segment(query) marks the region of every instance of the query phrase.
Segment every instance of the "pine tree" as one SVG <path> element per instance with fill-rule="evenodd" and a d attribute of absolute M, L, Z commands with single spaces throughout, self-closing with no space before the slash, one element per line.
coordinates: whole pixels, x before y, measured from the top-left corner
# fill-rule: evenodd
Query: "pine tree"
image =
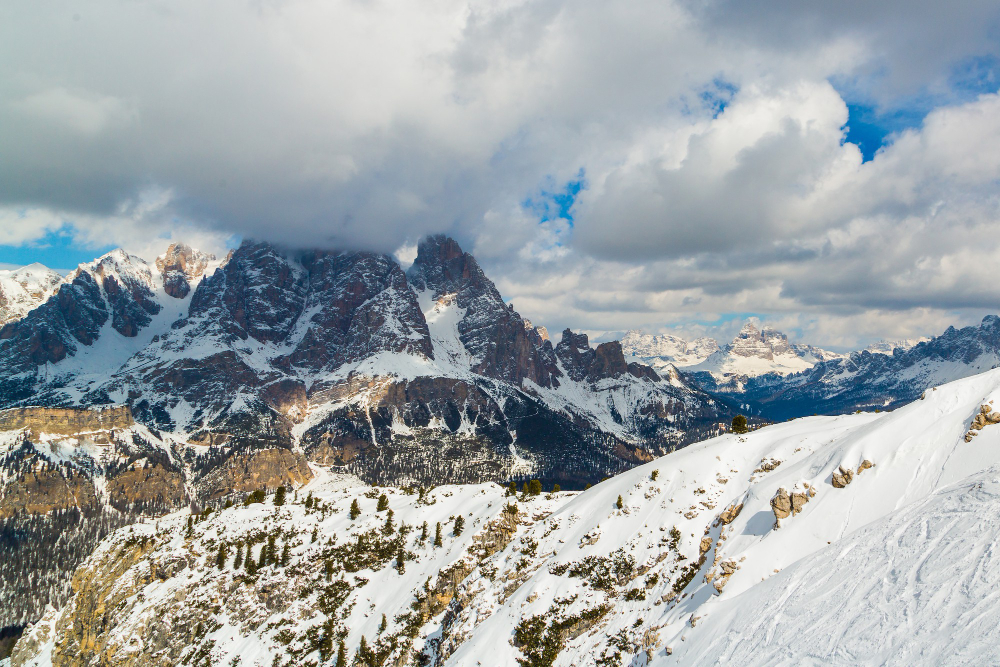
<path fill-rule="evenodd" d="M 508 486 L 505 495 L 509 497 L 512 496 L 516 496 L 517 492 L 516 482 L 511 481 Z"/>
<path fill-rule="evenodd" d="M 456 536 L 460 536 L 464 528 L 465 520 L 463 516 L 459 515 L 454 520 L 453 534 Z"/>
<path fill-rule="evenodd" d="M 387 497 L 385 494 L 381 494 L 378 500 L 376 512 L 381 512 L 387 510 L 389 507 L 389 502 Z"/>
<path fill-rule="evenodd" d="M 226 547 L 224 543 L 220 543 L 218 552 L 216 560 L 216 564 L 219 569 L 223 569 L 225 565 L 227 558 Z"/>
<path fill-rule="evenodd" d="M 325 560 L 325 570 L 326 580 L 331 581 L 334 570 L 334 566 L 333 561 L 329 560 Z"/>
<path fill-rule="evenodd" d="M 733 433 L 740 434 L 744 434 L 748 432 L 748 427 L 747 418 L 741 414 L 737 414 L 733 419 L 731 429 Z"/>
<path fill-rule="evenodd" d="M 283 484 L 277 488 L 274 498 L 273 506 L 283 506 L 286 501 L 286 488 Z"/>
<path fill-rule="evenodd" d="M 373 661 L 370 648 L 368 646 L 366 638 L 362 635 L 357 654 L 357 660 L 362 665 L 371 665 Z"/>
<path fill-rule="evenodd" d="M 311 509 L 313 505 L 313 497 L 311 491 L 307 496 L 306 500 L 305 501 L 305 508 L 307 509 Z"/>
<path fill-rule="evenodd" d="M 439 521 L 436 525 L 436 532 L 433 544 L 436 547 L 441 547 L 443 543 L 442 542 L 442 535 L 441 524 Z"/>
<path fill-rule="evenodd" d="M 237 570 L 241 568 L 243 564 L 243 546 L 242 542 L 238 542 L 233 567 Z"/>
<path fill-rule="evenodd" d="M 378 628 L 378 632 L 379 634 L 383 633 L 386 629 L 387 625 L 387 619 L 385 614 L 383 612 L 380 624 Z"/>
<path fill-rule="evenodd" d="M 186 536 L 189 538 L 193 536 L 193 516 L 189 516 L 187 521 L 187 525 Z"/>
<path fill-rule="evenodd" d="M 559 493 L 561 492 L 561 488 L 559 484 L 557 483 L 553 485 L 552 493 Z"/>
<path fill-rule="evenodd" d="M 311 536 L 311 543 L 315 543 L 317 539 L 318 535 L 318 528 L 314 528 L 314 529 Z"/>
<path fill-rule="evenodd" d="M 356 520 L 360 516 L 361 512 L 359 504 L 357 500 L 358 499 L 354 499 L 350 508 L 350 517 L 352 521 Z"/>
<path fill-rule="evenodd" d="M 336 667 L 347 667 L 347 659 L 345 643 L 342 639 L 339 644 L 335 666 Z"/>
<path fill-rule="evenodd" d="M 333 640 L 334 634 L 332 630 L 332 625 L 331 621 L 327 621 L 323 627 L 323 634 L 318 648 L 320 653 L 321 660 L 326 660 L 332 655 L 333 647 Z M 341 650 L 343 650 L 343 642 L 341 642 Z"/>
<path fill-rule="evenodd" d="M 616 506 L 619 510 L 623 510 L 623 500 L 621 495 L 619 495 L 617 499 Z"/>
<path fill-rule="evenodd" d="M 248 552 L 245 558 L 245 568 L 248 575 L 252 575 L 256 574 L 258 567 L 251 554 L 251 550 L 248 546 Z M 263 547 L 262 550 L 263 553 Z"/>
<path fill-rule="evenodd" d="M 428 535 L 428 522 L 424 521 L 422 525 L 421 533 L 420 538 L 420 542 L 423 543 L 427 541 Z"/>
<path fill-rule="evenodd" d="M 290 546 L 288 542 L 285 542 L 281 554 L 280 565 L 285 568 L 289 563 L 290 557 Z"/>
<path fill-rule="evenodd" d="M 542 485 L 540 480 L 535 479 L 530 481 L 527 488 L 527 492 L 529 495 L 536 496 L 540 495 L 542 491 Z"/>
<path fill-rule="evenodd" d="M 393 511 L 389 510 L 388 515 L 387 513 L 386 521 L 383 527 L 382 531 L 384 535 L 388 535 L 392 534 L 394 530 L 393 519 Z"/>
<path fill-rule="evenodd" d="M 399 574 L 405 574 L 405 552 L 401 546 L 396 557 L 396 569 Z"/>

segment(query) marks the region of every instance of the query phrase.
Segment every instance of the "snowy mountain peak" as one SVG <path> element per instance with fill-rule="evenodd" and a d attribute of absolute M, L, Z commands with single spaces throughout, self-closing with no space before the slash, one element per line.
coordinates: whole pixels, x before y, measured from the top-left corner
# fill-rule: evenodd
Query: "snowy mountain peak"
<path fill-rule="evenodd" d="M 0 326 L 23 317 L 53 294 L 63 281 L 63 276 L 39 263 L 35 263 L 13 270 L 0 270 Z"/>

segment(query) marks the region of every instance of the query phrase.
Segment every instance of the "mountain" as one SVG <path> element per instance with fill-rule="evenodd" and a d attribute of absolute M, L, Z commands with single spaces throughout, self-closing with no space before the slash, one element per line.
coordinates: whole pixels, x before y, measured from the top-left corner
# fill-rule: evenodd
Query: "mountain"
<path fill-rule="evenodd" d="M 354 478 L 321 471 L 296 493 L 206 513 L 182 512 L 116 530 L 74 575 L 74 597 L 33 626 L 15 648 L 12 665 L 88 664 L 95 659 L 122 665 L 222 664 L 299 665 L 333 661 L 339 648 L 364 664 L 502 665 L 881 664 L 991 664 L 996 662 L 1000 609 L 993 603 L 1000 502 L 1000 371 L 991 371 L 929 390 L 923 399 L 889 413 L 805 418 L 740 435 L 727 434 L 664 456 L 583 491 L 509 497 L 494 484 L 437 487 L 431 491 L 367 486 Z"/>
<path fill-rule="evenodd" d="M 628 330 L 621 339 L 623 349 L 627 355 L 639 358 L 650 363 L 655 369 L 671 364 L 678 368 L 695 365 L 702 362 L 712 354 L 720 349 L 718 343 L 713 338 L 704 337 L 689 341 L 668 334 L 654 335 L 635 330 Z"/>
<path fill-rule="evenodd" d="M 0 582 L 12 603 L 0 617 L 0 629 L 36 620 L 47 603 L 64 600 L 69 575 L 100 538 L 119 525 L 189 506 L 218 507 L 260 488 L 297 487 L 313 476 L 308 464 L 331 466 L 371 483 L 421 486 L 540 478 L 572 489 L 596 482 L 719 429 L 731 415 L 725 407 L 672 372 L 661 375 L 646 365 L 627 361 L 617 341 L 591 347 L 587 336 L 567 330 L 556 345 L 505 303 L 474 258 L 449 237 L 425 238 L 408 273 L 389 256 L 367 252 L 295 251 L 247 241 L 222 261 L 176 243 L 152 264 L 118 249 L 76 269 L 38 307 L 0 328 L 0 556 L 29 567 L 0 570 Z M 31 558 L 32 545 L 54 541 L 62 547 Z"/>
<path fill-rule="evenodd" d="M 865 349 L 869 352 L 887 354 L 891 355 L 895 349 L 900 348 L 906 351 L 921 342 L 930 340 L 927 336 L 913 339 L 900 339 L 890 340 L 882 339 L 868 345 Z"/>
<path fill-rule="evenodd" d="M 64 279 L 61 275 L 40 264 L 36 263 L 13 270 L 0 270 L 0 326 L 20 318 L 49 298 Z"/>
<path fill-rule="evenodd" d="M 700 338 L 690 342 L 668 335 L 654 336 L 631 330 L 622 339 L 622 345 L 626 354 L 640 359 L 658 370 L 677 368 L 685 379 L 711 393 L 728 399 L 741 392 L 747 378 L 770 374 L 784 375 L 806 371 L 821 362 L 841 358 L 843 355 L 807 345 L 790 343 L 786 335 L 770 327 L 759 328 L 752 322 L 747 322 L 731 343 L 721 347 L 711 338 Z"/>
<path fill-rule="evenodd" d="M 916 399 L 928 388 L 995 368 L 1000 364 L 1000 318 L 991 315 L 984 318 L 980 325 L 957 329 L 951 326 L 941 335 L 907 348 L 897 346 L 891 355 L 866 351 L 854 352 L 845 357 L 821 362 L 803 372 L 781 376 L 773 374 L 750 378 L 742 385 L 712 386 L 711 391 L 722 400 L 742 403 L 754 413 L 773 419 L 783 419 L 812 414 L 838 414 L 857 410 L 892 409 Z"/>
<path fill-rule="evenodd" d="M 370 481 L 405 483 L 465 482 L 533 475 L 581 485 L 641 462 L 708 431 L 725 418 L 726 410 L 674 373 L 662 377 L 645 365 L 626 362 L 620 344 L 607 342 L 592 350 L 586 338 L 567 331 L 556 346 L 508 306 L 474 259 L 452 239 L 438 236 L 421 241 L 416 259 L 406 274 L 390 256 L 361 252 L 289 252 L 264 243 L 245 243 L 220 264 L 186 247 L 174 245 L 152 265 L 118 250 L 76 270 L 50 299 L 20 320 L 0 329 L 0 406 L 38 405 L 69 406 L 128 405 L 138 423 L 194 443 L 236 450 L 262 445 L 303 449 L 313 461 L 341 465 Z"/>

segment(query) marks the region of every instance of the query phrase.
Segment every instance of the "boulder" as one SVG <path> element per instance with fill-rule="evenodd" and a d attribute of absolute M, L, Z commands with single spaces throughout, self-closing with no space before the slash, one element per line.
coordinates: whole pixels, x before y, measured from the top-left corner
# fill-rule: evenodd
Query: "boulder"
<path fill-rule="evenodd" d="M 850 468 L 845 468 L 841 465 L 832 475 L 832 485 L 836 488 L 844 488 L 852 482 L 854 474 Z"/>

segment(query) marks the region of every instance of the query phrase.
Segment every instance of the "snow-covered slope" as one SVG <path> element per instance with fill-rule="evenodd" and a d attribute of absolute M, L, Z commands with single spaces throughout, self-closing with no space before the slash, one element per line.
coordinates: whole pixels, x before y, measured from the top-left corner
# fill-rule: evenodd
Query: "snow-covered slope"
<path fill-rule="evenodd" d="M 409 525 L 434 524 L 462 509 L 469 533 L 446 559 L 422 545 L 413 530 L 402 541 L 420 578 L 396 574 L 390 557 L 346 577 L 355 605 L 330 613 L 310 606 L 323 582 L 320 553 L 328 542 L 345 544 L 348 534 L 377 527 L 365 488 L 327 490 L 314 481 L 323 516 L 303 508 L 233 509 L 196 524 L 191 539 L 183 539 L 184 516 L 118 534 L 103 545 L 80 576 L 97 591 L 112 588 L 93 579 L 122 558 L 123 549 L 144 537 L 153 541 L 132 559 L 126 586 L 88 598 L 88 603 L 126 604 L 129 613 L 116 614 L 95 641 L 131 643 L 139 653 L 152 644 L 150 613 L 184 616 L 185 629 L 202 622 L 207 633 L 190 640 L 222 661 L 246 647 L 246 664 L 268 665 L 277 651 L 284 664 L 303 664 L 319 654 L 304 651 L 311 626 L 344 638 L 349 657 L 386 612 L 385 647 L 409 622 L 414 643 L 433 664 L 670 665 L 717 664 L 985 664 L 995 662 L 998 613 L 993 598 L 1000 565 L 992 552 L 1000 530 L 1000 421 L 1000 371 L 992 371 L 929 390 L 923 399 L 889 413 L 806 418 L 764 428 L 744 436 L 727 435 L 694 445 L 622 474 L 581 493 L 517 500 L 519 519 L 491 549 L 476 551 L 506 500 L 495 486 L 436 489 L 437 504 L 425 507 L 413 496 L 389 492 L 390 504 Z M 291 545 L 291 563 L 237 584 L 227 565 L 218 573 L 212 558 L 221 542 L 234 543 L 255 534 L 258 546 L 268 533 Z M 84 600 L 78 599 L 31 630 L 21 660 L 42 658 L 71 644 L 71 619 Z M 435 577 L 423 593 L 412 586 L 453 557 L 468 564 L 452 576 L 447 608 L 428 608 L 423 601 L 449 578 Z M 265 607 L 261 591 L 287 588 L 301 601 Z M 209 600 L 216 592 L 242 591 L 219 596 L 220 611 L 185 603 L 183 615 L 170 600 Z M 136 578 L 154 563 L 184 562 L 160 579 Z M 353 497 L 362 500 L 362 518 L 356 528 L 344 515 Z M 404 617 L 407 602 L 424 616 Z M 316 528 L 317 542 L 304 538 Z M 244 616 L 234 621 L 234 605 Z"/>
<path fill-rule="evenodd" d="M 50 297 L 64 280 L 61 275 L 37 262 L 14 270 L 0 270 L 0 327 L 9 322 L 19 319 Z"/>

